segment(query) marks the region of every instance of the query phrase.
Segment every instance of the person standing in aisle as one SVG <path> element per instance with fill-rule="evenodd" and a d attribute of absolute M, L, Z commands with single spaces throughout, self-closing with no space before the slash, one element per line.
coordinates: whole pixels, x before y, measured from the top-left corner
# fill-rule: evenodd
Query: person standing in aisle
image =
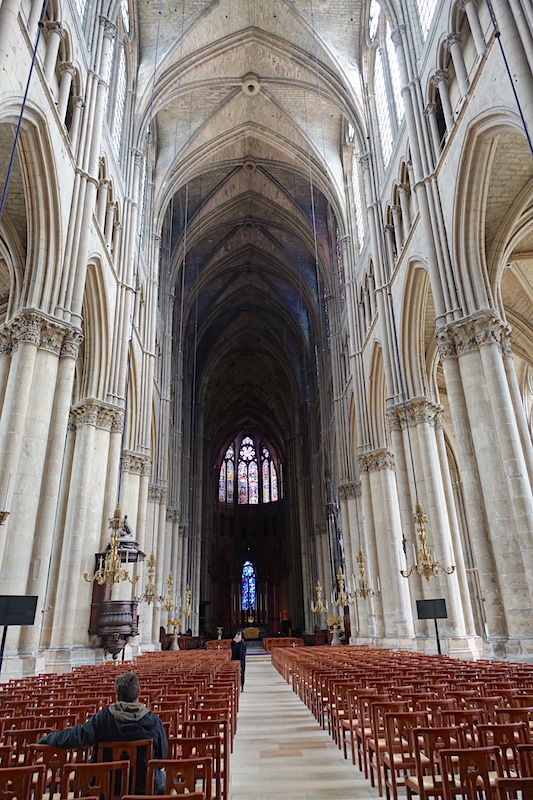
<path fill-rule="evenodd" d="M 232 660 L 239 660 L 241 665 L 241 691 L 243 691 L 245 678 L 246 654 L 246 645 L 241 632 L 238 630 L 231 643 Z"/>

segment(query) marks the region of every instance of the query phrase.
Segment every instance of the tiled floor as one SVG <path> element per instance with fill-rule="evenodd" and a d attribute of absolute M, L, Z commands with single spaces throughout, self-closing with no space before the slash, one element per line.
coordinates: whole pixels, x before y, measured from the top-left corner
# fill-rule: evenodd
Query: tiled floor
<path fill-rule="evenodd" d="M 231 762 L 230 800 L 339 800 L 368 800 L 379 797 L 377 792 L 350 761 L 346 761 L 327 732 L 322 730 L 306 707 L 270 663 L 270 656 L 254 656 L 247 658 L 245 689 L 241 696 L 237 730 Z"/>

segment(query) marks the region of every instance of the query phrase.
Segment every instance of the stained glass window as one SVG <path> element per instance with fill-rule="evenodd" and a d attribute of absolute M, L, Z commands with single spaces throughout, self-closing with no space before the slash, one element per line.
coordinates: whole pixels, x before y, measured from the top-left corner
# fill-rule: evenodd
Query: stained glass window
<path fill-rule="evenodd" d="M 237 482 L 236 493 L 236 501 L 240 504 L 251 504 L 255 505 L 277 501 L 282 496 L 280 479 L 278 475 L 278 469 L 271 456 L 268 448 L 255 443 L 251 437 L 244 437 L 241 442 L 237 464 L 235 464 L 235 449 L 233 443 L 228 447 L 219 471 L 218 484 L 218 498 L 219 502 L 233 503 L 235 495 L 235 478 Z M 261 464 L 256 453 L 261 452 Z"/>
<path fill-rule="evenodd" d="M 218 496 L 219 502 L 233 502 L 234 480 L 233 466 L 234 464 L 234 447 L 232 443 L 228 448 L 225 454 L 224 459 L 220 468 L 219 477 L 219 485 Z"/>
<path fill-rule="evenodd" d="M 255 609 L 256 599 L 256 585 L 255 570 L 253 565 L 250 561 L 246 561 L 243 566 L 242 575 L 242 609 L 246 611 Z"/>

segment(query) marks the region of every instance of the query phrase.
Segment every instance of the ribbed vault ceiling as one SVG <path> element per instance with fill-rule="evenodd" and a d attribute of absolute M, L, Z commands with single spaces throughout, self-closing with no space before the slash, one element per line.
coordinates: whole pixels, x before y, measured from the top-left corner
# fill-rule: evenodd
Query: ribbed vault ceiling
<path fill-rule="evenodd" d="M 195 381 L 195 395 L 204 413 L 205 434 L 213 443 L 213 460 L 238 428 L 248 425 L 281 444 L 297 433 L 305 397 L 317 398 L 317 359 L 324 333 L 323 300 L 336 276 L 334 229 L 344 215 L 343 150 L 347 122 L 359 119 L 359 81 L 355 67 L 360 45 L 362 3 L 328 0 L 244 2 L 240 0 L 194 1 L 179 4 L 140 3 L 139 146 L 150 129 L 155 158 L 155 211 L 167 240 L 171 240 L 170 285 L 177 298 L 176 314 L 183 312 L 182 338 L 188 373 Z"/>

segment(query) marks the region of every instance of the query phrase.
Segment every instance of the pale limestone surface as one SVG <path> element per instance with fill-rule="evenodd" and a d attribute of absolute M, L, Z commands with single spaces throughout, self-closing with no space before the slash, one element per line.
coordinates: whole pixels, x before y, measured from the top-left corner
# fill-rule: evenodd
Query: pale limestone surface
<path fill-rule="evenodd" d="M 378 793 L 351 762 L 345 759 L 331 737 L 320 726 L 310 712 L 270 663 L 270 656 L 247 658 L 245 690 L 241 695 L 237 729 L 230 766 L 230 800 L 327 800 L 360 800 L 378 797 Z"/>

